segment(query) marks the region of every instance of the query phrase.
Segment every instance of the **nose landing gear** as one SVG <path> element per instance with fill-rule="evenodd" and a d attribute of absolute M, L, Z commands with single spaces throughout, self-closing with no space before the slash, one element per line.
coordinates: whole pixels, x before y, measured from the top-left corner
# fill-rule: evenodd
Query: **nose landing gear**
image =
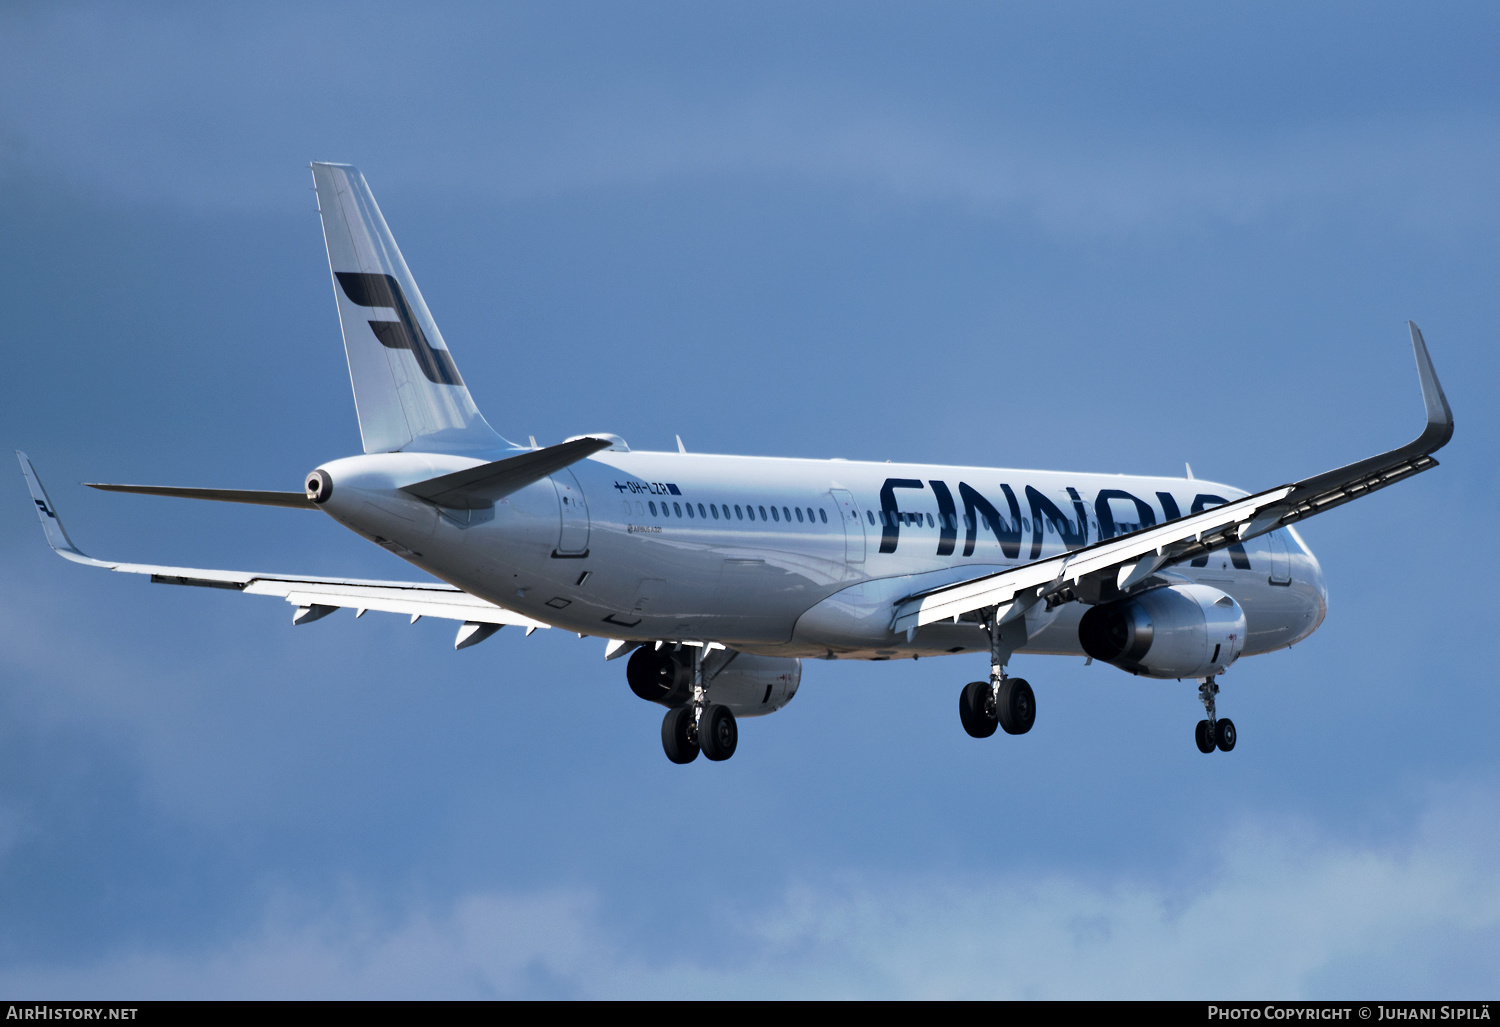
<path fill-rule="evenodd" d="M 1199 696 L 1207 715 L 1206 719 L 1199 721 L 1196 727 L 1195 738 L 1199 751 L 1206 754 L 1218 749 L 1225 752 L 1233 751 L 1236 741 L 1236 731 L 1233 722 L 1229 718 L 1217 719 L 1215 715 L 1215 696 L 1219 691 L 1219 687 L 1212 676 L 1202 682 L 1199 689 Z"/>

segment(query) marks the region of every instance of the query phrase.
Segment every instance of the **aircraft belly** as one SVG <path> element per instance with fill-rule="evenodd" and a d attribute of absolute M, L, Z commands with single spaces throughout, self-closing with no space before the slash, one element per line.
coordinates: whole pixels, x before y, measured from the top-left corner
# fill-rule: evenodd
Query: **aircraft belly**
<path fill-rule="evenodd" d="M 941 623 L 922 627 L 911 642 L 892 631 L 895 604 L 909 594 L 957 581 L 991 568 L 969 565 L 868 580 L 838 590 L 806 610 L 797 620 L 794 641 L 829 654 L 885 658 L 898 652 L 946 652 L 956 648 L 989 648 L 983 632 L 976 623 Z"/>

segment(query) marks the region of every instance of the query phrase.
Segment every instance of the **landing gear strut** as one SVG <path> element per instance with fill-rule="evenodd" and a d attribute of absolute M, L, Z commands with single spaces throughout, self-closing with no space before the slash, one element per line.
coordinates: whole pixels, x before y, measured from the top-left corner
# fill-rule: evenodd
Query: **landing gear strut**
<path fill-rule="evenodd" d="M 737 746 L 737 723 L 732 711 L 726 706 L 707 702 L 708 681 L 704 673 L 704 664 L 709 652 L 707 646 L 692 647 L 692 699 L 690 705 L 669 710 L 663 720 L 662 731 L 663 748 L 669 760 L 678 764 L 690 763 L 701 753 L 710 761 L 723 761 L 733 756 Z"/>
<path fill-rule="evenodd" d="M 1199 721 L 1196 727 L 1195 738 L 1199 750 L 1205 754 L 1213 752 L 1216 748 L 1225 752 L 1232 751 L 1236 742 L 1236 731 L 1233 722 L 1229 718 L 1217 719 L 1215 715 L 1215 697 L 1220 689 L 1213 677 L 1207 677 L 1200 685 L 1199 696 L 1207 715 L 1206 719 Z"/>
<path fill-rule="evenodd" d="M 1004 624 L 1000 623 L 994 608 L 985 611 L 983 623 L 990 638 L 991 658 L 990 680 L 986 682 L 973 682 L 965 686 L 960 695 L 960 718 L 966 732 L 972 737 L 981 738 L 994 734 L 997 726 L 1009 734 L 1023 734 L 1029 731 L 1034 723 L 1036 710 L 1034 692 L 1024 679 L 1006 677 L 1004 666 L 1013 652 L 1025 639 L 1024 616 L 1019 616 Z"/>

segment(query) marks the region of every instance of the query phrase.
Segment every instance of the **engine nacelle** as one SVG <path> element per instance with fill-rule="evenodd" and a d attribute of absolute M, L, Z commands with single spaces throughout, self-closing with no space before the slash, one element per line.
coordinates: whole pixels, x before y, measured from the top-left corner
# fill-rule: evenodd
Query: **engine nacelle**
<path fill-rule="evenodd" d="M 728 706 L 737 718 L 765 715 L 784 707 L 795 694 L 800 683 L 801 659 L 761 656 L 716 650 L 706 662 L 709 702 Z M 638 697 L 671 708 L 687 706 L 692 700 L 692 652 L 688 649 L 674 651 L 665 646 L 658 650 L 649 645 L 636 650 L 627 662 L 626 675 L 631 689 Z"/>
<path fill-rule="evenodd" d="M 1095 606 L 1086 612 L 1079 623 L 1079 638 L 1085 652 L 1093 658 L 1139 674 L 1162 678 L 1203 678 L 1224 672 L 1242 652 L 1246 636 L 1246 618 L 1240 605 L 1228 594 L 1203 584 L 1158 587 L 1124 600 Z"/>

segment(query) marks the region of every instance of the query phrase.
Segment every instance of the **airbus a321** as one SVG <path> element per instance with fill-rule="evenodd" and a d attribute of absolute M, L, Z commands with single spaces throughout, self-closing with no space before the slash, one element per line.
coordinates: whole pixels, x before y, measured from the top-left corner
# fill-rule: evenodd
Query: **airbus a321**
<path fill-rule="evenodd" d="M 635 695 L 666 707 L 661 742 L 670 761 L 726 760 L 737 750 L 737 719 L 777 712 L 796 696 L 805 659 L 881 660 L 978 652 L 989 654 L 989 677 L 960 688 L 959 715 L 964 730 L 975 738 L 1028 732 L 1037 713 L 1033 688 L 1006 668 L 1015 653 L 1084 656 L 1144 677 L 1195 681 L 1205 710 L 1195 740 L 1202 753 L 1235 748 L 1235 725 L 1216 714 L 1217 679 L 1242 658 L 1287 647 L 1308 637 L 1325 617 L 1327 596 L 1318 562 L 1295 530 L 1298 522 L 1437 465 L 1431 454 L 1450 440 L 1454 422 L 1418 328 L 1409 326 L 1428 423 L 1415 442 L 1320 475 L 1253 493 L 1196 479 L 684 453 L 633 451 L 619 435 L 592 432 L 546 447 L 516 444 L 495 433 L 475 405 L 362 174 L 348 164 L 311 165 L 365 453 L 329 461 L 306 475 L 301 493 L 99 484 L 116 491 L 279 506 L 322 513 L 440 580 L 378 581 L 133 564 L 94 559 L 75 548 L 28 459 L 19 458 L 49 544 L 68 560 L 167 582 L 281 597 L 294 606 L 293 624 L 308 624 L 344 608 L 456 620 L 455 649 L 476 645 L 504 627 L 557 628 L 605 639 L 605 659 L 628 658 L 624 676 Z"/>

